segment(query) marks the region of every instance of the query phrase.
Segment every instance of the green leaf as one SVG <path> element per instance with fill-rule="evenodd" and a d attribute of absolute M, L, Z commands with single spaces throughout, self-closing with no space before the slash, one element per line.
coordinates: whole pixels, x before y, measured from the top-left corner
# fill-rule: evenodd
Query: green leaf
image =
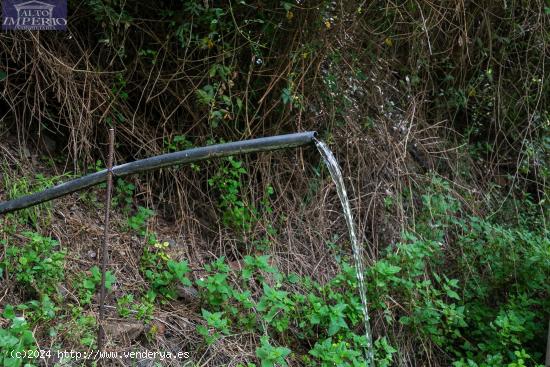
<path fill-rule="evenodd" d="M 285 358 L 291 352 L 290 349 L 283 347 L 274 347 L 270 345 L 268 336 L 261 336 L 261 347 L 256 349 L 256 353 L 257 357 L 261 360 L 261 367 L 273 367 L 276 365 L 283 367 L 286 367 L 287 365 Z"/>
<path fill-rule="evenodd" d="M 283 6 L 286 11 L 290 11 L 292 9 L 293 5 L 292 3 L 286 2 L 282 2 Z"/>
<path fill-rule="evenodd" d="M 116 277 L 109 271 L 108 270 L 105 274 L 105 285 L 106 289 L 111 289 L 112 285 L 116 282 Z"/>
<path fill-rule="evenodd" d="M 89 279 L 85 279 L 82 284 L 84 288 L 88 289 L 89 290 L 94 290 L 96 285 L 96 284 L 93 280 Z"/>
<path fill-rule="evenodd" d="M 14 346 L 18 343 L 19 339 L 12 335 L 8 332 L 4 330 L 0 330 L 0 347 L 3 349 L 7 349 Z"/>
<path fill-rule="evenodd" d="M 449 289 L 447 289 L 446 293 L 448 297 L 458 300 L 460 300 L 460 295 L 459 297 L 458 293 L 453 290 Z"/>
<path fill-rule="evenodd" d="M 282 90 L 282 94 L 281 97 L 284 104 L 289 104 L 292 100 L 292 93 L 290 89 L 289 88 L 285 88 Z"/>
<path fill-rule="evenodd" d="M 245 267 L 242 271 L 242 276 L 243 280 L 247 281 L 251 279 L 253 274 L 253 272 L 250 268 Z"/>

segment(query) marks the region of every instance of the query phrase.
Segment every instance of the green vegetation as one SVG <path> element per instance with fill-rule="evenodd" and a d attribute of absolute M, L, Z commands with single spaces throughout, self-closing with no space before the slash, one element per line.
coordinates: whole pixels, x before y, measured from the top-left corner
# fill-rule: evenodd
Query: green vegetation
<path fill-rule="evenodd" d="M 409 331 L 413 343 L 431 342 L 446 354 L 454 366 L 533 366 L 541 358 L 549 308 L 550 242 L 546 228 L 528 228 L 536 219 L 528 210 L 516 224 L 496 224 L 502 221 L 497 212 L 491 220 L 468 214 L 447 181 L 434 177 L 421 196 L 422 202 L 413 227 L 402 235 L 401 241 L 390 246 L 365 273 L 372 313 L 381 315 L 388 326 L 396 325 Z M 203 267 L 204 276 L 192 282 L 188 276 L 190 271 L 187 261 L 176 261 L 171 258 L 169 242 L 156 242 L 157 235 L 147 230 L 147 222 L 154 215 L 153 211 L 140 207 L 135 215 L 128 218 L 129 228 L 145 239 L 140 269 L 148 286 L 142 295 L 129 293 L 118 298 L 116 310 L 121 317 L 149 320 L 156 307 L 178 300 L 177 286 L 196 287 L 201 301 L 201 317 L 204 321 L 195 328 L 204 341 L 204 348 L 230 335 L 245 332 L 262 334 L 255 354 L 261 366 L 287 365 L 293 361 L 308 366 L 362 366 L 365 341 L 361 333 L 362 313 L 354 269 L 345 255 L 339 264 L 340 272 L 324 285 L 309 277 L 283 273 L 272 265 L 268 255 L 244 256 L 238 271 L 231 268 L 224 256 Z M 61 313 L 62 302 L 56 286 L 63 281 L 66 252 L 60 250 L 56 241 L 28 231 L 24 246 L 8 246 L 2 266 L 4 276 L 32 289 L 31 300 L 16 306 L 5 306 L 4 315 L 10 326 L 2 331 L 2 351 L 21 350 L 35 345 L 31 326 L 51 321 L 65 313 L 66 322 L 51 328 L 52 336 L 65 329 L 69 338 L 84 346 L 93 346 L 95 342 L 95 318 L 85 312 L 97 292 L 101 277 L 98 266 L 76 276 L 74 288 L 79 300 Z M 376 359 L 380 365 L 390 366 L 397 356 L 399 340 L 387 333 L 376 338 Z M 107 290 L 117 281 L 110 271 L 106 273 Z M 4 354 L 5 364 L 17 366 L 17 361 Z M 242 219 L 240 212 L 231 211 L 223 217 L 234 214 L 234 221 Z M 24 311 L 25 319 L 14 315 Z"/>
<path fill-rule="evenodd" d="M 24 360 L 28 361 L 32 358 L 23 358 L 19 356 L 33 355 L 32 352 L 36 350 L 35 339 L 29 325 L 23 317 L 17 316 L 13 306 L 8 305 L 4 310 L 1 316 L 9 321 L 9 326 L 0 329 L 0 361 L 4 367 L 17 367 L 21 366 Z"/>
<path fill-rule="evenodd" d="M 91 275 L 89 277 L 87 273 L 82 273 L 80 279 L 76 283 L 74 288 L 78 290 L 79 298 L 79 303 L 82 305 L 89 305 L 101 284 L 101 272 L 98 266 L 93 266 L 90 270 Z M 105 274 L 105 286 L 107 290 L 111 288 L 113 284 L 116 280 L 113 274 L 109 270 Z"/>
<path fill-rule="evenodd" d="M 37 295 L 46 295 L 55 291 L 57 283 L 64 277 L 63 271 L 66 252 L 58 250 L 59 243 L 50 238 L 44 237 L 37 233 L 29 232 L 25 232 L 24 234 L 28 241 L 23 247 L 8 246 L 6 250 L 6 256 L 4 260 L 0 265 L 0 274 L 4 272 L 15 275 L 16 280 L 23 285 L 27 286 L 26 289 L 33 289 Z"/>
<path fill-rule="evenodd" d="M 164 252 L 168 246 L 168 242 L 160 243 L 156 242 L 153 246 L 148 245 L 145 249 L 141 259 L 142 263 L 141 269 L 145 276 L 153 291 L 168 299 L 175 299 L 176 295 L 175 285 L 177 284 L 190 287 L 191 283 L 186 275 L 189 271 L 188 265 L 186 261 L 177 262 L 173 260 Z"/>
<path fill-rule="evenodd" d="M 107 128 L 116 128 L 116 164 L 211 144 L 314 129 L 338 156 L 365 254 L 365 279 L 377 366 L 538 367 L 543 363 L 550 315 L 550 192 L 548 184 L 550 176 L 549 1 L 386 1 L 326 0 L 264 1 L 242 0 L 226 2 L 186 0 L 171 1 L 69 0 L 68 32 L 4 32 L 0 46 L 0 110 L 0 201 L 13 199 L 104 168 Z M 356 275 L 339 202 L 329 175 L 314 148 L 211 159 L 113 180 L 107 291 L 110 350 L 190 351 L 189 365 L 365 367 L 365 331 Z M 0 366 L 39 366 L 35 353 L 39 349 L 88 351 L 97 348 L 97 314 L 106 183 L 23 211 L 0 216 Z M 26 352 L 26 357 L 13 358 L 12 352 Z"/>

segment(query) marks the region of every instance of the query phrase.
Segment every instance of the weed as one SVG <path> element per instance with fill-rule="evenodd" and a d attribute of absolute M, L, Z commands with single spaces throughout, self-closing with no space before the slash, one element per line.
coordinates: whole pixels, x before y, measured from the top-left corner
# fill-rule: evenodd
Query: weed
<path fill-rule="evenodd" d="M 15 199 L 35 192 L 39 192 L 51 187 L 64 179 L 73 177 L 69 174 L 66 174 L 58 176 L 48 177 L 42 174 L 37 174 L 33 181 L 26 177 L 14 178 L 7 174 L 2 175 L 7 194 L 8 199 Z M 36 228 L 42 223 L 47 225 L 51 219 L 51 204 L 44 203 L 19 211 L 15 217 L 21 224 L 29 223 Z M 4 168 L 4 172 L 10 172 L 8 168 Z M 14 217 L 12 213 L 10 217 Z"/>
<path fill-rule="evenodd" d="M 184 135 L 176 135 L 172 138 L 165 138 L 164 141 L 164 146 L 166 151 L 169 152 L 174 152 L 189 149 L 193 147 L 195 145 Z"/>
<path fill-rule="evenodd" d="M 32 300 L 26 303 L 18 305 L 17 309 L 25 312 L 32 324 L 33 323 L 49 321 L 53 320 L 60 309 L 50 298 L 48 295 L 44 295 L 38 300 Z"/>
<path fill-rule="evenodd" d="M 295 306 L 295 302 L 289 297 L 289 293 L 279 289 L 273 288 L 266 284 L 264 284 L 263 295 L 260 299 L 256 307 L 257 310 L 263 314 L 264 320 L 278 332 L 282 333 L 289 329 L 290 319 L 292 315 L 292 311 Z"/>
<path fill-rule="evenodd" d="M 387 367 L 392 366 L 393 356 L 397 351 L 389 342 L 386 336 L 378 339 L 374 342 L 374 346 L 376 351 L 376 355 L 377 365 L 381 367 Z"/>
<path fill-rule="evenodd" d="M 94 316 L 85 313 L 82 307 L 71 305 L 69 307 L 69 315 L 70 317 L 68 322 L 62 325 L 61 330 L 67 337 L 70 340 L 87 348 L 94 348 L 96 341 L 96 336 L 97 332 L 96 325 L 96 320 Z"/>
<path fill-rule="evenodd" d="M 128 218 L 127 223 L 129 228 L 135 231 L 142 236 L 145 236 L 147 233 L 147 220 L 154 216 L 154 211 L 145 207 L 139 206 L 137 212 L 132 216 Z"/>
<path fill-rule="evenodd" d="M 90 304 L 92 299 L 101 283 L 101 270 L 96 265 L 90 269 L 90 276 L 84 276 L 78 281 L 77 281 L 75 289 L 77 289 L 81 305 L 85 305 Z M 105 276 L 105 288 L 109 291 L 116 280 L 115 276 L 113 275 L 111 271 L 106 271 Z"/>
<path fill-rule="evenodd" d="M 24 234 L 29 240 L 24 246 L 20 247 L 12 246 L 7 248 L 6 253 L 6 258 L 1 265 L 8 271 L 15 274 L 17 281 L 30 286 L 39 294 L 47 295 L 55 292 L 58 282 L 62 280 L 64 276 L 64 265 L 66 251 L 57 249 L 59 245 L 57 241 L 34 232 L 24 232 Z"/>
<path fill-rule="evenodd" d="M 317 342 L 309 354 L 315 357 L 321 364 L 315 364 L 323 367 L 338 366 L 350 366 L 357 367 L 366 365 L 362 359 L 360 350 L 352 349 L 348 343 L 342 341 L 338 342 L 333 342 L 332 338 L 329 338 L 321 342 Z"/>
<path fill-rule="evenodd" d="M 241 179 L 247 172 L 243 166 L 241 161 L 236 160 L 232 157 L 227 158 L 228 165 L 222 165 L 213 177 L 207 181 L 211 187 L 216 187 L 220 193 L 220 199 L 219 206 L 222 211 L 222 215 L 223 223 L 228 226 L 244 232 L 250 231 L 254 215 L 254 209 L 249 207 L 242 198 L 242 186 Z"/>
<path fill-rule="evenodd" d="M 118 178 L 116 182 L 115 191 L 112 201 L 112 205 L 115 209 L 117 207 L 121 209 L 123 213 L 128 214 L 132 208 L 135 185 L 126 181 L 122 178 Z"/>
<path fill-rule="evenodd" d="M 134 296 L 131 294 L 127 294 L 117 299 L 117 312 L 121 317 L 126 318 L 130 316 L 132 310 L 131 306 L 134 300 Z"/>
<path fill-rule="evenodd" d="M 176 299 L 176 288 L 178 285 L 191 286 L 191 281 L 185 276 L 189 272 L 188 263 L 185 261 L 178 262 L 171 259 L 165 251 L 169 246 L 168 242 L 161 243 L 157 242 L 152 245 L 146 245 L 144 252 L 141 259 L 141 269 L 149 283 L 152 291 L 157 293 L 168 299 Z"/>
<path fill-rule="evenodd" d="M 283 347 L 275 347 L 271 345 L 267 336 L 261 336 L 261 346 L 256 349 L 256 356 L 260 359 L 262 367 L 273 367 L 277 366 L 286 367 L 287 365 L 285 358 L 291 353 L 290 349 Z"/>
<path fill-rule="evenodd" d="M 23 365 L 28 366 L 33 366 L 32 362 L 26 357 L 30 352 L 36 350 L 36 342 L 29 325 L 24 318 L 16 315 L 14 306 L 8 305 L 4 309 L 2 316 L 10 322 L 8 327 L 0 329 L 0 365 L 7 367 L 19 367 Z"/>
<path fill-rule="evenodd" d="M 141 302 L 137 303 L 133 308 L 136 312 L 135 317 L 140 320 L 150 321 L 152 317 L 154 309 L 155 301 L 157 296 L 155 292 L 150 290 L 145 293 L 141 299 Z"/>
<path fill-rule="evenodd" d="M 270 203 L 269 198 L 274 192 L 273 187 L 267 186 L 265 193 L 261 199 L 258 206 L 247 203 L 243 191 L 242 181 L 247 172 L 243 166 L 243 162 L 231 157 L 227 157 L 227 164 L 220 166 L 214 176 L 208 180 L 209 186 L 215 188 L 219 194 L 219 201 L 218 206 L 222 213 L 222 220 L 224 225 L 241 233 L 245 233 L 250 232 L 254 225 L 259 222 L 260 213 L 271 214 L 273 210 Z M 266 226 L 272 235 L 274 230 L 272 225 L 268 223 Z"/>
<path fill-rule="evenodd" d="M 224 312 L 213 312 L 213 313 L 203 309 L 202 311 L 202 315 L 208 326 L 214 329 L 213 334 L 206 326 L 202 325 L 197 326 L 197 332 L 204 337 L 205 340 L 208 345 L 212 345 L 215 341 L 219 339 L 222 334 L 226 335 L 230 335 L 229 326 L 229 320 L 224 316 Z"/>
<path fill-rule="evenodd" d="M 225 263 L 225 257 L 221 257 L 212 263 L 205 265 L 205 269 L 212 274 L 204 278 L 197 280 L 197 284 L 203 291 L 202 296 L 207 303 L 208 304 L 214 306 L 219 306 L 227 302 L 233 295 L 235 291 L 228 283 L 229 267 Z"/>
<path fill-rule="evenodd" d="M 352 287 L 347 289 L 345 295 L 335 290 L 342 287 L 342 278 L 324 287 L 304 278 L 293 276 L 285 277 L 274 267 L 270 265 L 268 256 L 247 256 L 244 260 L 244 267 L 240 274 L 243 291 L 237 291 L 230 283 L 231 272 L 222 257 L 204 267 L 210 274 L 197 282 L 201 296 L 210 309 L 203 312 L 203 317 L 214 332 L 202 325 L 198 331 L 210 344 L 234 327 L 247 330 L 268 333 L 290 341 L 295 345 L 331 335 L 348 342 L 350 349 L 360 350 L 364 340 L 351 332 L 351 327 L 361 324 L 361 309 L 360 302 Z M 271 346 L 266 340 L 258 350 L 260 360 L 265 365 L 283 365 L 286 348 L 280 349 Z M 262 284 L 263 290 L 257 297 L 252 298 L 248 287 L 257 282 Z M 305 294 L 283 290 L 292 284 L 299 284 Z M 349 266 L 349 276 L 355 280 L 354 270 Z M 275 280 L 278 284 L 272 285 L 267 284 L 268 279 Z M 353 308 L 346 305 L 351 297 Z M 312 356 L 307 358 L 315 366 Z M 360 352 L 357 361 L 363 361 Z M 289 333 L 291 327 L 294 332 Z"/>
<path fill-rule="evenodd" d="M 537 232 L 523 228 L 504 227 L 481 218 L 463 213 L 459 202 L 453 197 L 448 183 L 440 179 L 434 179 L 422 196 L 423 210 L 418 214 L 415 233 L 404 233 L 403 242 L 388 250 L 388 254 L 379 260 L 369 269 L 367 279 L 375 286 L 370 289 L 375 309 L 380 308 L 386 313 L 384 298 L 390 293 L 394 299 L 399 299 L 406 312 L 399 317 L 399 323 L 408 327 L 424 339 L 428 339 L 457 358 L 456 366 L 498 365 L 518 363 L 519 359 L 511 351 L 520 351 L 544 334 L 544 320 L 548 317 L 534 311 L 548 309 L 548 299 L 540 294 L 550 294 L 550 288 L 546 280 L 550 274 L 550 264 L 545 260 L 550 244 L 544 230 Z M 458 251 L 457 269 L 467 269 L 468 282 L 463 282 L 453 277 L 455 269 L 445 268 L 444 264 L 449 238 L 453 239 L 453 252 Z M 537 357 L 537 352 L 529 353 Z"/>

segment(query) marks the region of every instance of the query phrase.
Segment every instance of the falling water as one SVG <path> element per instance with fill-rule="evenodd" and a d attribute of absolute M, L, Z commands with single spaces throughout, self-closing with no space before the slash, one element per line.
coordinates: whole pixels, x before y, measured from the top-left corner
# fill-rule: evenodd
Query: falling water
<path fill-rule="evenodd" d="M 360 296 L 364 315 L 365 333 L 367 341 L 366 351 L 368 364 L 370 367 L 374 367 L 374 356 L 371 331 L 368 313 L 368 308 L 364 276 L 363 249 L 358 240 L 353 219 L 350 205 L 343 179 L 342 173 L 334 155 L 327 145 L 321 141 L 314 139 L 317 147 L 325 163 L 336 186 L 346 220 L 353 251 L 357 280 L 358 278 Z"/>

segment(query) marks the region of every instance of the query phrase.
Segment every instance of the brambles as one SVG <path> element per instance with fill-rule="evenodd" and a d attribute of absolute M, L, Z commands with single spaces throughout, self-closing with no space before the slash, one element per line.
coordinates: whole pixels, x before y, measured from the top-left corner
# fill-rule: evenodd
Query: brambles
<path fill-rule="evenodd" d="M 401 241 L 391 246 L 367 269 L 365 275 L 373 312 L 380 315 L 388 325 L 395 325 L 409 334 L 412 341 L 432 343 L 446 352 L 452 366 L 534 366 L 541 356 L 533 343 L 544 335 L 549 288 L 546 280 L 550 272 L 547 253 L 550 244 L 544 228 L 537 231 L 519 226 L 503 226 L 467 213 L 453 192 L 450 183 L 434 177 L 419 193 L 422 206 L 416 217 L 415 229 L 404 233 Z M 153 322 L 155 313 L 172 302 L 178 302 L 177 286 L 196 287 L 201 302 L 200 321 L 194 329 L 207 347 L 239 333 L 263 334 L 255 348 L 255 361 L 259 366 L 292 365 L 296 360 L 306 366 L 361 366 L 365 364 L 362 351 L 366 342 L 361 330 L 363 316 L 354 268 L 350 266 L 346 254 L 339 257 L 339 272 L 323 284 L 303 276 L 282 273 L 267 255 L 243 256 L 237 269 L 221 256 L 200 269 L 202 277 L 191 282 L 188 262 L 173 260 L 169 243 L 156 241 L 156 233 L 147 230 L 147 220 L 154 213 L 143 208 L 129 219 L 133 229 L 146 240 L 140 263 L 140 271 L 146 283 L 145 289 L 120 296 L 116 302 L 116 312 L 123 318 Z M 2 266 L 20 282 L 38 286 L 44 294 L 37 299 L 19 305 L 13 309 L 24 312 L 30 325 L 42 322 L 50 324 L 59 316 L 68 317 L 66 322 L 49 329 L 52 336 L 62 333 L 72 342 L 85 347 L 93 347 L 95 342 L 95 318 L 83 307 L 89 307 L 100 282 L 100 270 L 93 266 L 88 273 L 81 273 L 74 284 L 79 305 L 71 304 L 67 313 L 57 305 L 55 284 L 63 277 L 64 252 L 56 251 L 57 242 L 34 233 L 26 233 L 29 241 L 25 246 L 9 249 Z M 390 334 L 375 339 L 375 359 L 380 366 L 392 366 L 400 344 Z M 453 267 L 444 266 L 446 257 L 462 254 Z M 11 333 L 24 335 L 29 324 L 21 323 Z M 457 276 L 456 269 L 468 269 L 468 282 Z M 109 289 L 116 279 L 108 271 L 106 284 Z M 399 308 L 390 308 L 391 302 L 399 302 Z"/>
<path fill-rule="evenodd" d="M 525 350 L 535 338 L 541 339 L 545 332 L 545 317 L 531 309 L 545 310 L 549 301 L 539 295 L 550 292 L 545 281 L 550 271 L 543 254 L 549 245 L 545 232 L 535 233 L 518 228 L 505 228 L 474 216 L 464 214 L 460 204 L 451 193 L 449 183 L 435 178 L 424 191 L 422 212 L 418 213 L 417 231 L 404 234 L 403 239 L 367 270 L 366 278 L 374 311 L 381 311 L 389 324 L 398 323 L 419 338 L 430 341 L 452 355 L 456 366 L 486 363 L 490 365 L 532 363 L 538 352 Z M 209 344 L 236 329 L 257 330 L 292 346 L 292 351 L 299 351 L 302 343 L 315 340 L 314 347 L 300 358 L 309 365 L 362 365 L 363 337 L 353 332 L 362 319 L 361 306 L 355 291 L 357 284 L 353 268 L 341 262 L 342 273 L 323 286 L 305 278 L 284 276 L 271 266 L 266 256 L 244 258 L 244 266 L 240 274 L 232 272 L 222 257 L 204 268 L 210 273 L 198 282 L 200 293 L 210 308 L 202 312 L 208 327 L 202 326 L 197 329 Z M 470 282 L 464 282 L 454 277 L 454 268 L 443 268 L 445 256 L 449 254 L 446 243 L 452 237 L 455 248 L 462 255 L 457 267 L 470 270 Z M 397 350 L 385 336 L 375 341 L 377 362 L 382 365 L 391 365 Z M 389 300 L 399 300 L 401 307 L 398 313 L 388 308 Z M 248 288 L 257 281 L 263 290 L 254 297 Z M 261 355 L 272 364 L 266 343 L 261 348 Z M 241 278 L 245 292 L 236 289 L 237 275 Z M 512 293 L 498 296 L 503 286 Z M 536 276 L 528 275 L 533 268 L 540 269 Z M 302 292 L 287 292 L 297 285 Z"/>
<path fill-rule="evenodd" d="M 535 309 L 542 310 L 548 307 L 548 299 L 541 295 L 550 292 L 549 285 L 544 281 L 550 273 L 550 266 L 541 255 L 550 244 L 546 230 L 540 229 L 539 233 L 516 227 L 506 228 L 475 216 L 465 215 L 461 206 L 451 193 L 447 182 L 436 179 L 427 187 L 423 196 L 423 211 L 418 215 L 417 232 L 404 234 L 404 242 L 388 249 L 388 255 L 378 261 L 368 272 L 375 285 L 371 299 L 379 299 L 380 303 L 374 305 L 374 309 L 381 309 L 390 316 L 385 297 L 391 294 L 393 299 L 398 299 L 405 312 L 398 318 L 398 322 L 411 328 L 418 335 L 428 339 L 454 356 L 456 366 L 475 365 L 485 363 L 492 365 L 515 364 L 518 358 L 512 351 L 521 351 L 546 332 L 543 321 L 546 317 L 531 311 Z M 461 253 L 455 268 L 445 269 L 444 265 L 445 257 L 452 256 L 456 252 Z M 468 269 L 468 282 L 455 278 L 457 269 Z M 453 239 L 452 248 L 448 246 L 449 237 Z M 530 269 L 537 269 L 536 276 Z M 394 316 L 388 322 L 395 322 Z"/>
<path fill-rule="evenodd" d="M 222 257 L 204 268 L 210 273 L 203 279 L 197 281 L 203 299 L 210 306 L 209 310 L 202 310 L 206 322 L 215 332 L 210 331 L 204 326 L 199 326 L 198 331 L 209 345 L 214 342 L 222 335 L 229 334 L 230 330 L 242 329 L 267 333 L 278 340 L 286 340 L 286 344 L 291 345 L 298 350 L 299 345 L 315 340 L 322 336 L 337 336 L 342 340 L 346 340 L 351 349 L 360 350 L 363 343 L 363 337 L 353 333 L 351 329 L 361 323 L 362 311 L 358 297 L 353 287 L 342 289 L 342 277 L 323 287 L 309 280 L 294 276 L 286 277 L 268 263 L 270 259 L 266 256 L 247 257 L 243 260 L 245 265 L 241 273 L 232 273 Z M 285 358 L 292 350 L 282 347 L 273 347 L 267 339 L 263 339 L 256 353 L 263 365 L 285 364 Z M 249 287 L 257 282 L 261 284 L 261 292 L 252 298 L 252 291 Z M 240 277 L 244 291 L 238 290 L 230 284 L 239 280 L 234 277 Z M 289 292 L 282 289 L 299 286 L 302 292 Z M 359 363 L 364 363 L 361 351 L 356 353 L 355 360 Z M 316 365 L 315 358 L 304 356 L 304 361 L 310 361 L 310 365 Z M 349 308 L 346 303 L 350 297 L 354 300 L 355 307 Z M 277 280 L 277 285 L 270 285 L 268 281 Z M 350 276 L 354 279 L 354 270 L 351 269 Z"/>

